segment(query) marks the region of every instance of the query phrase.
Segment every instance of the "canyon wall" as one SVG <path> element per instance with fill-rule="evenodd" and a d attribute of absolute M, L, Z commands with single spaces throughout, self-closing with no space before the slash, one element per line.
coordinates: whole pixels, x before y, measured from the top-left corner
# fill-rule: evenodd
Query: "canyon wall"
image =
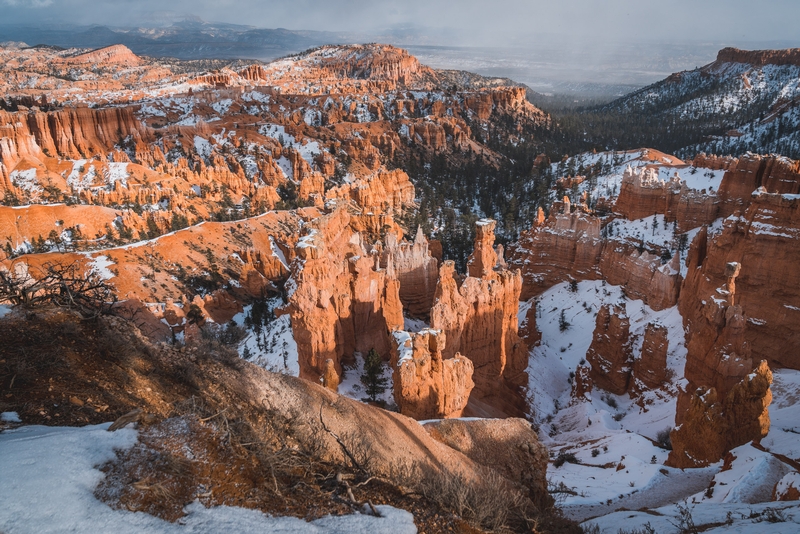
<path fill-rule="evenodd" d="M 718 53 L 716 63 L 732 62 L 749 64 L 754 66 L 775 65 L 791 65 L 800 66 L 800 48 L 795 48 L 779 50 L 757 50 L 753 51 L 743 50 L 732 47 L 728 47 L 721 49 Z"/>
<path fill-rule="evenodd" d="M 521 298 L 525 300 L 538 295 L 555 285 L 566 281 L 606 279 L 610 284 L 623 286 L 625 292 L 630 298 L 643 300 L 655 310 L 669 308 L 677 303 L 681 284 L 679 258 L 675 257 L 667 264 L 662 263 L 660 256 L 639 248 L 639 243 L 629 239 L 610 239 L 601 237 L 601 218 L 588 213 L 584 205 L 580 205 L 574 210 L 566 200 L 554 203 L 549 218 L 545 219 L 541 210 L 531 229 L 522 233 L 518 242 L 509 245 L 509 265 L 520 269 L 522 274 Z"/>
<path fill-rule="evenodd" d="M 563 202 L 554 203 L 547 220 L 540 209 L 531 229 L 522 233 L 519 240 L 509 246 L 509 265 L 520 269 L 522 276 L 521 299 L 526 300 L 543 292 L 556 284 L 573 279 L 600 279 L 599 263 L 602 246 L 600 234 L 600 219 L 581 211 L 572 212 L 570 203 L 566 198 Z"/>

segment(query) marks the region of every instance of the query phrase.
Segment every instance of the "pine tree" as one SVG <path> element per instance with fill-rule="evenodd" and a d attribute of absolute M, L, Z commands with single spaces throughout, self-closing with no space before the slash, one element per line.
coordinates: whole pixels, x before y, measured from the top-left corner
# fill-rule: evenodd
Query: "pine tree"
<path fill-rule="evenodd" d="M 387 388 L 388 379 L 383 374 L 383 362 L 378 352 L 373 347 L 369 352 L 365 358 L 364 363 L 364 371 L 360 378 L 361 383 L 365 386 L 369 401 L 374 402 L 378 402 L 378 396 L 382 394 Z"/>
<path fill-rule="evenodd" d="M 564 332 L 571 327 L 571 325 L 567 320 L 565 316 L 565 310 L 562 309 L 560 313 L 559 320 L 559 328 L 560 332 Z"/>

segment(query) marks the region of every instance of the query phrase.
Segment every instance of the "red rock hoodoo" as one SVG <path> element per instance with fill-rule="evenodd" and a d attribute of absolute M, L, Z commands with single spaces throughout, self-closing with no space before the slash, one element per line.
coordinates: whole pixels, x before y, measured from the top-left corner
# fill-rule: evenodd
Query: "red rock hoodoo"
<path fill-rule="evenodd" d="M 749 374 L 733 387 L 723 396 L 714 388 L 702 387 L 692 392 L 688 407 L 683 415 L 683 422 L 671 432 L 671 440 L 673 449 L 670 453 L 667 464 L 678 468 L 701 467 L 720 460 L 727 451 L 753 440 L 757 440 L 767 435 L 770 424 L 768 407 L 772 399 L 770 388 L 772 381 L 772 374 L 765 360 L 753 372 Z"/>
<path fill-rule="evenodd" d="M 291 292 L 287 309 L 290 314 L 293 333 L 297 343 L 301 377 L 316 381 L 324 374 L 326 360 L 332 360 L 337 374 L 342 375 L 341 362 L 351 362 L 355 351 L 365 353 L 374 348 L 384 357 L 389 357 L 390 347 L 389 333 L 403 326 L 402 306 L 399 297 L 399 284 L 390 271 L 377 268 L 378 256 L 367 255 L 359 235 L 350 228 L 350 215 L 341 208 L 312 222 L 305 237 L 300 239 L 296 247 L 298 260 L 292 264 L 292 278 L 289 283 L 295 286 Z"/>
<path fill-rule="evenodd" d="M 453 262 L 445 261 L 441 268 L 433 307 L 431 311 L 431 329 L 443 331 L 447 340 L 443 355 L 449 359 L 459 352 L 473 361 L 475 388 L 471 404 L 477 412 L 481 405 L 492 407 L 510 415 L 522 413 L 524 405 L 518 388 L 528 383 L 526 373 L 528 349 L 518 334 L 518 312 L 521 287 L 521 274 L 516 270 L 494 269 L 497 256 L 493 249 L 495 221 L 483 220 L 478 223 L 475 241 L 475 253 L 469 258 L 470 272 L 482 277 L 468 276 L 458 285 Z"/>
<path fill-rule="evenodd" d="M 586 354 L 586 360 L 591 366 L 589 376 L 595 386 L 620 396 L 628 391 L 633 360 L 630 339 L 630 325 L 624 305 L 604 305 L 598 312 L 592 342 Z"/>
<path fill-rule="evenodd" d="M 405 312 L 408 316 L 424 319 L 429 317 L 437 284 L 438 274 L 438 261 L 431 256 L 427 240 L 422 231 L 419 227 L 413 242 L 399 241 L 394 233 L 387 234 L 385 247 L 383 251 L 381 264 L 385 269 L 390 262 L 400 283 L 400 298 Z"/>
<path fill-rule="evenodd" d="M 460 417 L 469 400 L 470 394 L 474 386 L 472 379 L 473 367 L 472 361 L 457 353 L 451 358 L 443 358 L 442 352 L 446 342 L 446 335 L 440 331 L 427 329 L 417 333 L 410 333 L 398 331 L 393 334 L 393 347 L 391 361 L 393 377 L 394 398 L 402 414 L 418 419 L 429 419 L 455 417 Z"/>

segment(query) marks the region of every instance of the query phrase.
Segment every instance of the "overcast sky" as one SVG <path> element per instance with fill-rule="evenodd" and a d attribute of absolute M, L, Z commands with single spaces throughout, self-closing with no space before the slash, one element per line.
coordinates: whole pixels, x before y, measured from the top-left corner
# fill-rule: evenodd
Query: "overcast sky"
<path fill-rule="evenodd" d="M 565 40 L 610 42 L 645 41 L 679 42 L 688 40 L 725 42 L 731 44 L 751 42 L 788 41 L 800 47 L 800 0 L 526 0 L 297 0 L 287 1 L 265 0 L 125 0 L 108 1 L 88 0 L 0 0 L 0 23 L 53 23 L 102 24 L 118 26 L 153 25 L 192 16 L 208 21 L 253 25 L 258 27 L 363 32 L 380 32 L 388 28 L 407 25 L 447 30 L 441 34 L 448 40 L 458 33 L 460 42 L 454 44 L 506 45 L 527 40 L 546 40 L 556 38 Z"/>

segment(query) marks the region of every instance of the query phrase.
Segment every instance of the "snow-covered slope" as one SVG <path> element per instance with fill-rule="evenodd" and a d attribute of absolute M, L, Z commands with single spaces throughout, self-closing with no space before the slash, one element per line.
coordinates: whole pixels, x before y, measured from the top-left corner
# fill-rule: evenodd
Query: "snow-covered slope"
<path fill-rule="evenodd" d="M 678 151 L 679 155 L 691 155 L 702 151 L 720 154 L 739 154 L 749 151 L 760 153 L 777 153 L 796 158 L 800 155 L 800 69 L 797 62 L 751 63 L 748 54 L 732 55 L 723 50 L 716 61 L 704 67 L 674 74 L 662 81 L 630 94 L 608 105 L 607 110 L 653 117 L 678 137 L 686 133 L 686 125 L 692 124 L 712 135 L 706 140 Z"/>
<path fill-rule="evenodd" d="M 758 446 L 748 444 L 735 448 L 726 463 L 722 461 L 700 469 L 677 469 L 663 466 L 669 451 L 661 446 L 664 431 L 673 428 L 675 413 L 675 389 L 682 381 L 686 352 L 682 319 L 676 307 L 656 312 L 637 300 L 625 299 L 621 288 L 599 281 L 581 281 L 575 290 L 567 283 L 555 286 L 537 298 L 537 326 L 542 334 L 541 344 L 531 350 L 529 369 L 529 398 L 542 441 L 550 448 L 553 461 L 547 470 L 550 483 L 561 490 L 562 508 L 568 517 L 583 522 L 587 532 L 615 533 L 636 532 L 679 533 L 691 521 L 705 532 L 776 533 L 797 532 L 800 527 L 800 505 L 796 502 L 774 502 L 774 492 L 799 476 L 790 459 L 800 457 L 796 436 L 800 414 L 797 402 L 800 389 L 800 370 L 775 370 L 770 432 Z M 572 388 L 576 367 L 581 363 L 592 340 L 597 310 L 604 304 L 624 303 L 630 320 L 634 356 L 638 355 L 645 324 L 656 319 L 669 329 L 668 365 L 676 377 L 664 389 L 646 392 L 640 399 L 614 395 L 595 389 L 579 400 L 573 399 Z M 569 326 L 562 330 L 561 311 Z M 521 317 L 527 312 L 527 305 L 521 306 Z"/>
<path fill-rule="evenodd" d="M 3 431 L 0 437 L 0 532 L 9 533 L 83 532 L 152 533 L 273 532 L 305 534 L 310 533 L 416 533 L 416 528 L 410 513 L 387 506 L 377 506 L 383 517 L 356 514 L 336 517 L 325 517 L 310 523 L 291 517 L 270 517 L 256 510 L 224 506 L 205 508 L 198 500 L 185 507 L 187 515 L 177 523 L 170 523 L 147 514 L 113 509 L 94 497 L 94 489 L 104 475 L 97 466 L 114 458 L 115 450 L 131 448 L 137 441 L 137 432 L 129 428 L 108 433 L 108 424 L 77 428 L 32 426 Z"/>

